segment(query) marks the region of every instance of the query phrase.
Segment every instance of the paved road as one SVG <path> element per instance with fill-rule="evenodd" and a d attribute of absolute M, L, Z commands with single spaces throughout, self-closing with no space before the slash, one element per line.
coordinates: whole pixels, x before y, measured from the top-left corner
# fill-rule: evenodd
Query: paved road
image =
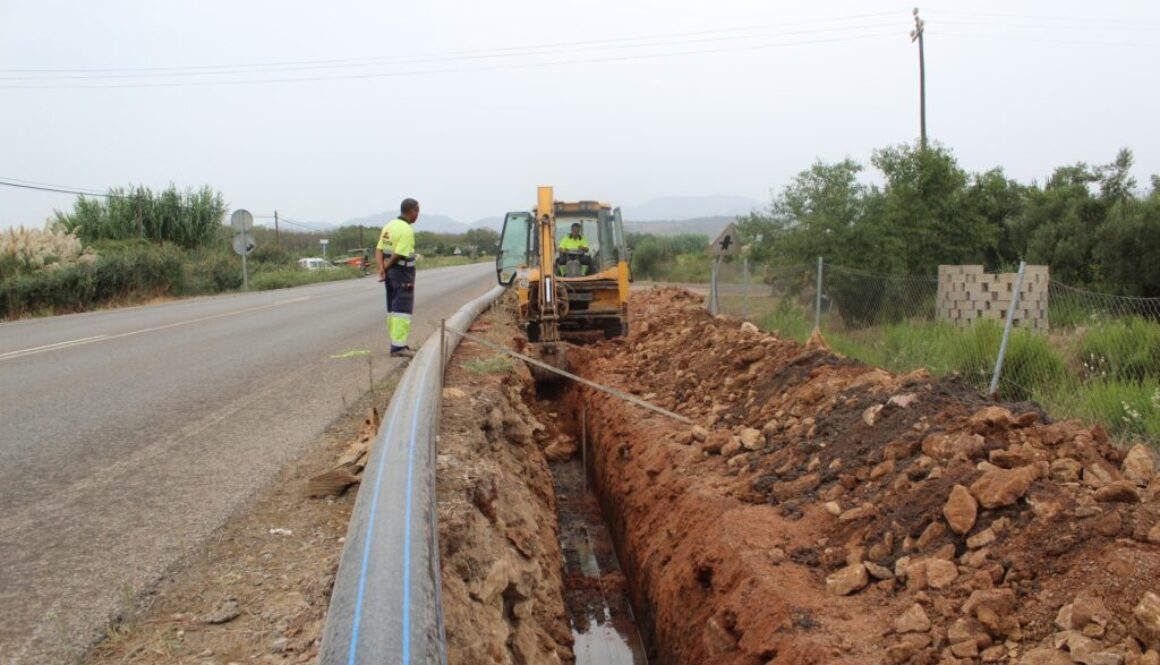
<path fill-rule="evenodd" d="M 330 359 L 332 355 L 355 349 L 371 349 L 376 378 L 398 370 L 400 361 L 389 359 L 383 315 L 383 287 L 373 277 L 278 291 L 235 295 L 0 324 L 0 665 L 26 665 L 64 662 L 90 642 L 131 591 L 146 588 L 184 555 L 195 551 L 204 539 L 311 442 L 342 409 L 368 389 L 366 358 Z M 427 321 L 445 317 L 495 284 L 487 264 L 421 271 L 419 275 L 413 347 L 432 331 Z"/>

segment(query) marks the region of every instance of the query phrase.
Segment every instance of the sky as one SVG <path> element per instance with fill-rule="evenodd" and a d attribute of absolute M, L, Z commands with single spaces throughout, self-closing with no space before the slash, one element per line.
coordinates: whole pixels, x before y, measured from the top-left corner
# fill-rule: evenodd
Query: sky
<path fill-rule="evenodd" d="M 662 196 L 738 195 L 763 203 L 817 159 L 868 161 L 873 149 L 916 140 L 919 126 L 918 51 L 910 39 L 913 5 L 885 1 L 694 0 L 526 0 L 383 2 L 267 0 L 178 2 L 150 0 L 0 0 L 0 178 L 100 191 L 112 186 L 214 187 L 232 207 L 307 223 L 334 223 L 395 208 L 404 196 L 419 198 L 424 210 L 467 222 L 533 206 L 536 185 L 552 184 L 560 200 L 598 199 L 631 206 Z M 1057 165 L 1110 162 L 1122 146 L 1134 150 L 1139 183 L 1160 172 L 1160 90 L 1152 79 L 1160 48 L 1160 4 L 1152 0 L 1094 2 L 1071 0 L 977 0 L 919 4 L 925 27 L 928 135 L 953 150 L 963 167 L 974 172 L 1000 166 L 1016 179 L 1043 181 Z M 73 196 L 0 186 L 0 226 L 40 226 L 54 209 L 70 209 Z"/>

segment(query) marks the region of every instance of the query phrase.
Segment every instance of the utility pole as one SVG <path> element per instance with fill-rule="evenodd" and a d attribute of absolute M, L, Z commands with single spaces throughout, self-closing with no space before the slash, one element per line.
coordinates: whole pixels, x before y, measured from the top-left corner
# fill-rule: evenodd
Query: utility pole
<path fill-rule="evenodd" d="M 275 209 L 274 213 L 275 229 L 275 237 L 276 245 L 280 246 L 279 223 L 278 213 Z"/>
<path fill-rule="evenodd" d="M 915 20 L 915 28 L 910 32 L 911 42 L 917 41 L 919 49 L 920 81 L 920 147 L 925 150 L 927 143 L 925 100 L 925 77 L 924 54 L 924 45 L 923 38 L 925 22 L 919 16 L 919 10 L 916 6 L 913 11 L 913 15 Z"/>

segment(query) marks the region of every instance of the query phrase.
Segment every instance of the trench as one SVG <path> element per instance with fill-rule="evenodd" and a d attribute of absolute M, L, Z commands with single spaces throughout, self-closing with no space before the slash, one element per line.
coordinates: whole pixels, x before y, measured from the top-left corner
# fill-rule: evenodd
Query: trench
<path fill-rule="evenodd" d="M 620 543 L 613 537 L 619 521 L 598 489 L 605 485 L 595 472 L 593 443 L 600 432 L 592 431 L 582 391 L 573 386 L 555 384 L 538 388 L 537 397 L 542 406 L 549 405 L 558 413 L 560 430 L 573 437 L 578 444 L 577 453 L 567 460 L 550 464 L 556 496 L 561 549 L 564 557 L 564 595 L 574 642 L 573 649 L 577 664 L 646 665 L 656 659 L 649 609 L 632 603 L 632 584 L 620 564 Z"/>

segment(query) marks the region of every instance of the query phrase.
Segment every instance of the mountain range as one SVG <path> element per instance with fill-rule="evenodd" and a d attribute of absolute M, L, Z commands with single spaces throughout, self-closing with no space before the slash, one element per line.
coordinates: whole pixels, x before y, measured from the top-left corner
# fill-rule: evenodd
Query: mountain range
<path fill-rule="evenodd" d="M 636 206 L 621 206 L 627 232 L 673 235 L 685 233 L 700 233 L 713 237 L 738 216 L 747 214 L 761 206 L 755 201 L 744 197 L 721 195 L 703 196 L 671 196 L 658 198 Z M 445 215 L 422 213 L 418 229 L 438 233 L 460 234 L 472 229 L 485 228 L 499 232 L 504 221 L 500 216 L 485 217 L 467 225 Z M 395 217 L 395 212 L 383 212 L 348 220 L 343 225 L 381 226 Z"/>

